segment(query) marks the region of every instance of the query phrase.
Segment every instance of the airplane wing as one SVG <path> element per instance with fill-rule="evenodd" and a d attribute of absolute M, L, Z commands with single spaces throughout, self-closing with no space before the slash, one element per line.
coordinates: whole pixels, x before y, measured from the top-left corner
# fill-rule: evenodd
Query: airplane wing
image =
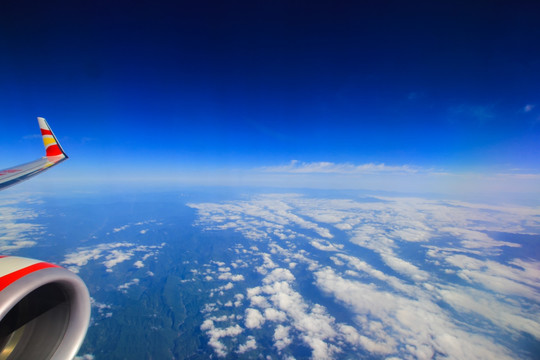
<path fill-rule="evenodd" d="M 37 117 L 46 152 L 46 156 L 31 162 L 23 164 L 4 170 L 0 170 L 0 190 L 1 190 L 16 184 L 38 174 L 67 159 L 68 157 L 63 150 L 47 122 L 43 117 Z"/>
<path fill-rule="evenodd" d="M 42 359 L 57 360 L 74 359 L 84 339 L 90 319 L 91 306 L 89 293 L 83 281 L 76 275 L 68 270 L 55 265 L 37 260 L 13 256 L 0 256 L 0 360 L 37 360 Z M 68 158 L 44 118 L 38 118 L 46 153 L 45 157 L 23 165 L 0 171 L 0 190 L 18 183 L 42 172 Z"/>

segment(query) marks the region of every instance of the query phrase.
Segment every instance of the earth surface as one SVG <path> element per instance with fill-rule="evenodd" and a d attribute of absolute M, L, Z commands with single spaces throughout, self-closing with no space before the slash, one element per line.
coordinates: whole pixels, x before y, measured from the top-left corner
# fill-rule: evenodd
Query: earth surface
<path fill-rule="evenodd" d="M 540 208 L 520 205 L 498 205 L 451 200 L 332 191 L 257 191 L 234 188 L 159 191 L 85 192 L 53 195 L 4 192 L 0 198 L 0 249 L 3 254 L 31 257 L 57 263 L 77 273 L 87 283 L 92 299 L 92 317 L 88 333 L 77 359 L 197 359 L 222 358 L 271 359 L 535 359 L 540 353 Z"/>

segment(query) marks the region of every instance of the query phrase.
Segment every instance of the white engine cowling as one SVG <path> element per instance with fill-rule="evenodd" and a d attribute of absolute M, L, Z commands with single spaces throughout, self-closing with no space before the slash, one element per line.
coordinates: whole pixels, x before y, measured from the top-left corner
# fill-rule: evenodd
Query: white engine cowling
<path fill-rule="evenodd" d="M 83 341 L 87 330 L 90 318 L 90 299 L 88 291 L 83 281 L 75 274 L 59 266 L 31 259 L 7 256 L 0 258 L 0 360 L 29 359 L 38 360 L 42 359 L 69 360 L 75 356 Z"/>

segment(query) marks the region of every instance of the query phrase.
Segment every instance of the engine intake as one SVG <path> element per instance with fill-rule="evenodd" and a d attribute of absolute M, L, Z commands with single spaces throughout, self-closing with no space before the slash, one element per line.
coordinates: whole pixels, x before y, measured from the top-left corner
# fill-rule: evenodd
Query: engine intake
<path fill-rule="evenodd" d="M 82 280 L 75 274 L 63 268 L 50 264 L 24 258 L 14 257 L 2 257 L 0 261 L 0 360 L 29 359 L 37 360 L 41 359 L 66 360 L 72 359 L 76 354 L 85 336 L 90 318 L 90 300 L 88 291 Z"/>

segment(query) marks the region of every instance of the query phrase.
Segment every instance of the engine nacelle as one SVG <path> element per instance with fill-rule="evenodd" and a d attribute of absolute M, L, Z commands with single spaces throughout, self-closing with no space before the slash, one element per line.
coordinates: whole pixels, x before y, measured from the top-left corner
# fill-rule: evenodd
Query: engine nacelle
<path fill-rule="evenodd" d="M 90 319 L 90 300 L 89 293 L 83 281 L 75 274 L 59 266 L 26 258 L 6 256 L 0 258 L 0 360 L 27 359 L 41 359 L 70 360 L 76 355 L 84 339 Z"/>

